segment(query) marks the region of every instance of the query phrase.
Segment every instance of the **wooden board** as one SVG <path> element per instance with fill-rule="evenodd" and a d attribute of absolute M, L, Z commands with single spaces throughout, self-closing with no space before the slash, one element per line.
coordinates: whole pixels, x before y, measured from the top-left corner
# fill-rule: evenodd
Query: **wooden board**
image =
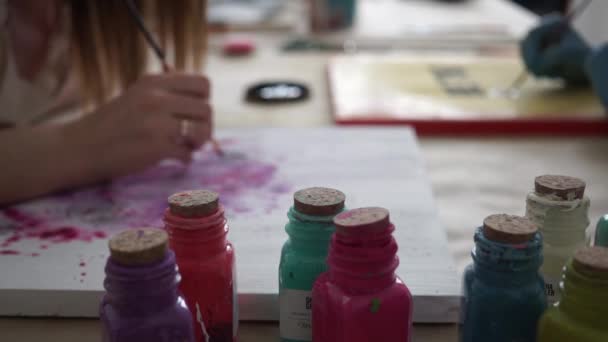
<path fill-rule="evenodd" d="M 526 133 L 599 134 L 608 133 L 608 118 L 603 107 L 590 87 L 568 88 L 559 81 L 529 77 L 518 92 L 507 92 L 511 84 L 524 69 L 517 58 L 505 58 L 450 56 L 420 59 L 407 56 L 392 55 L 388 56 L 344 56 L 334 58 L 329 65 L 329 81 L 335 121 L 342 124 L 404 124 L 413 125 L 419 134 L 522 134 Z"/>
<path fill-rule="evenodd" d="M 218 132 L 228 157 L 222 159 L 205 150 L 197 153 L 189 169 L 166 163 L 140 174 L 79 191 L 59 194 L 2 210 L 0 216 L 0 315 L 91 317 L 98 315 L 97 305 L 102 294 L 103 268 L 107 253 L 107 237 L 121 229 L 144 226 L 162 226 L 161 219 L 168 194 L 190 188 L 208 188 L 220 192 L 222 202 L 226 208 L 231 229 L 229 237 L 234 244 L 237 256 L 239 301 L 242 320 L 278 320 L 277 277 L 280 249 L 286 238 L 284 227 L 293 191 L 306 186 L 332 186 L 347 193 L 347 207 L 380 206 L 388 208 L 395 224 L 401 263 L 398 272 L 414 294 L 415 322 L 456 322 L 458 318 L 459 280 L 448 251 L 446 236 L 439 223 L 424 165 L 413 132 L 408 128 L 385 129 L 326 128 L 322 129 L 237 129 Z"/>

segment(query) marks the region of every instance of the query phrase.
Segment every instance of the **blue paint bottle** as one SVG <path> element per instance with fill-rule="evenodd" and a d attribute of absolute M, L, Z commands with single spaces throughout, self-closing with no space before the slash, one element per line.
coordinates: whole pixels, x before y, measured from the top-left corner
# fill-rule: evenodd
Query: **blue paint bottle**
<path fill-rule="evenodd" d="M 472 252 L 473 263 L 466 268 L 464 276 L 463 324 L 461 334 L 461 342 L 535 342 L 537 324 L 547 305 L 543 281 L 538 271 L 542 263 L 542 238 L 535 225 L 526 218 L 502 214 L 487 216 L 482 227 L 478 228 L 474 236 L 475 246 Z"/>

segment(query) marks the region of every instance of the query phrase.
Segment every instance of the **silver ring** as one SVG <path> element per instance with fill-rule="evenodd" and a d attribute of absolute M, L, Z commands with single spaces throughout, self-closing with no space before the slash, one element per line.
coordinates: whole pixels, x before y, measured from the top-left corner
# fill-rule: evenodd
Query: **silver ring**
<path fill-rule="evenodd" d="M 187 141 L 190 137 L 192 123 L 191 121 L 186 119 L 182 119 L 180 122 L 180 135 L 183 140 Z"/>

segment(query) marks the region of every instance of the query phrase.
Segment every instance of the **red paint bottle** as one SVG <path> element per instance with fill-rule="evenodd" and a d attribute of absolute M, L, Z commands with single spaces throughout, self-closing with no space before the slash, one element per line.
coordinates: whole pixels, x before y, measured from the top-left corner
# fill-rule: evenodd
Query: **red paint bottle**
<path fill-rule="evenodd" d="M 236 288 L 236 275 L 234 249 L 227 239 L 228 227 L 223 208 L 219 203 L 219 194 L 204 190 L 195 190 L 177 193 L 169 197 L 169 207 L 166 211 L 164 219 L 166 229 L 169 235 L 169 244 L 174 251 L 182 279 L 180 289 L 193 316 L 197 341 L 208 342 L 233 342 L 237 340 L 238 316 L 238 304 Z"/>
<path fill-rule="evenodd" d="M 399 261 L 397 255 L 397 244 L 391 233 L 396 229 L 389 219 L 389 212 L 382 208 L 362 208 L 345 212 L 336 216 L 334 220 L 336 232 L 332 238 L 328 258 L 328 271 L 317 278 L 313 287 L 312 302 L 312 325 L 314 342 L 358 342 L 381 341 L 393 342 L 410 341 L 412 321 L 412 297 L 407 287 L 395 274 Z"/>

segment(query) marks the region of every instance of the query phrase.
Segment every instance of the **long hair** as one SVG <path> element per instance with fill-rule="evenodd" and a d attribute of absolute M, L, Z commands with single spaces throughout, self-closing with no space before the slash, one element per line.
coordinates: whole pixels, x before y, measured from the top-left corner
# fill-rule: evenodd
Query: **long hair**
<path fill-rule="evenodd" d="M 148 59 L 150 51 L 140 31 L 131 17 L 123 0 L 66 0 L 69 6 L 71 18 L 71 54 L 76 64 L 85 98 L 90 102 L 98 104 L 134 82 L 149 66 Z M 147 26 L 165 49 L 169 63 L 177 70 L 199 70 L 202 66 L 206 44 L 206 0 L 135 0 Z"/>

